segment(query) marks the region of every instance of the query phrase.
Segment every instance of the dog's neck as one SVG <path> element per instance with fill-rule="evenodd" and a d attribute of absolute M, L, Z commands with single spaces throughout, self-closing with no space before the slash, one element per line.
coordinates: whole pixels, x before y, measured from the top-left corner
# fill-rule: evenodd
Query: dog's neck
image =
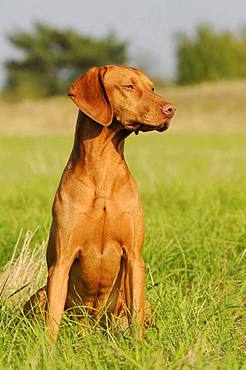
<path fill-rule="evenodd" d="M 122 171 L 122 167 L 127 169 L 124 158 L 124 144 L 125 138 L 130 135 L 130 131 L 126 130 L 118 121 L 114 120 L 109 127 L 104 127 L 91 119 L 80 111 L 79 112 L 76 127 L 74 144 L 70 159 L 72 166 L 76 171 L 76 173 L 89 178 L 97 185 L 103 183 L 107 179 L 107 183 L 110 184 L 109 176 L 113 181 L 113 177 L 119 176 L 119 171 Z"/>

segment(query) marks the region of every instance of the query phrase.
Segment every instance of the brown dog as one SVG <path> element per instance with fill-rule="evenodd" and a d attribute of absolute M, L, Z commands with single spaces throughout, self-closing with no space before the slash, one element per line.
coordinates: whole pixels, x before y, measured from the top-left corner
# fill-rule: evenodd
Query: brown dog
<path fill-rule="evenodd" d="M 42 307 L 47 293 L 46 321 L 52 341 L 56 338 L 64 309 L 74 308 L 78 306 L 87 307 L 90 314 L 97 315 L 106 310 L 108 315 L 119 315 L 125 306 L 128 313 L 128 320 L 136 324 L 141 332 L 144 319 L 145 297 L 145 276 L 144 263 L 141 253 L 144 236 L 143 212 L 135 181 L 131 175 L 124 159 L 124 139 L 133 132 L 157 130 L 162 131 L 166 130 L 175 111 L 175 107 L 163 98 L 155 94 L 152 82 L 140 71 L 133 68 L 115 66 L 93 67 L 72 84 L 69 95 L 79 109 L 73 149 L 59 185 L 53 205 L 53 222 L 51 228 L 47 252 L 48 276 L 47 288 L 45 287 L 35 294 L 26 305 L 25 310 L 29 310 L 37 297 Z"/>

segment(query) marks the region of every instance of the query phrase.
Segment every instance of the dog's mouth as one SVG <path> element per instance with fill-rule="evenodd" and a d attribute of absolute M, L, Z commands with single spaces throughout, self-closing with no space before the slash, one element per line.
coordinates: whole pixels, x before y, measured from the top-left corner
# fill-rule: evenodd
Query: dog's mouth
<path fill-rule="evenodd" d="M 127 124 L 127 129 L 133 132 L 137 135 L 138 135 L 140 131 L 145 132 L 152 131 L 157 130 L 155 131 L 161 132 L 165 131 L 168 129 L 170 122 L 170 118 L 160 125 L 159 123 L 158 125 L 152 124 L 151 125 L 143 123 L 139 123 L 128 125 Z"/>

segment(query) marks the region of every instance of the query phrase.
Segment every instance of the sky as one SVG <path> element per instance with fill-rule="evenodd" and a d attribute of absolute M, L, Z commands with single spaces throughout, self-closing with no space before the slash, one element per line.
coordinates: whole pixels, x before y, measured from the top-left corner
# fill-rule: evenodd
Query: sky
<path fill-rule="evenodd" d="M 246 0 L 139 0 L 104 0 L 100 1 L 80 0 L 0 0 L 0 86 L 4 80 L 4 72 L 3 63 L 8 58 L 15 55 L 15 51 L 6 40 L 6 33 L 21 30 L 32 30 L 34 21 L 43 21 L 55 26 L 73 28 L 81 33 L 98 37 L 103 37 L 113 29 L 120 40 L 129 40 L 130 48 L 130 65 L 141 65 L 145 72 L 149 73 L 153 76 L 159 76 L 163 78 L 173 78 L 175 71 L 175 34 L 182 32 L 192 35 L 196 26 L 201 23 L 211 24 L 218 31 L 225 30 L 238 31 L 241 27 L 246 26 Z"/>

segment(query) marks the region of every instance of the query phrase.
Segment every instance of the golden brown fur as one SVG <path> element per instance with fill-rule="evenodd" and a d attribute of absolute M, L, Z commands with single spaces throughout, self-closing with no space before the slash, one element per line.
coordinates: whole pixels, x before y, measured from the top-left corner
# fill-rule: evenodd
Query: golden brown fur
<path fill-rule="evenodd" d="M 79 306 L 86 306 L 91 314 L 96 316 L 106 309 L 108 314 L 120 315 L 125 306 L 130 320 L 136 323 L 141 331 L 144 319 L 145 299 L 144 293 L 145 285 L 145 274 L 144 263 L 141 253 L 144 237 L 143 212 L 135 181 L 131 175 L 124 159 L 124 140 L 132 132 L 156 130 L 163 131 L 167 128 L 176 108 L 153 92 L 153 83 L 140 71 L 133 68 L 113 66 L 95 67 L 79 78 L 70 88 L 69 95 L 79 108 L 73 149 L 61 179 L 53 206 L 53 218 L 47 251 L 48 276 L 47 287 L 43 288 L 28 301 L 24 310 L 28 311 L 38 297 L 41 309 L 45 304 L 45 292 L 47 292 L 46 324 L 50 329 L 51 340 L 56 338 L 64 309 L 70 309 Z"/>

